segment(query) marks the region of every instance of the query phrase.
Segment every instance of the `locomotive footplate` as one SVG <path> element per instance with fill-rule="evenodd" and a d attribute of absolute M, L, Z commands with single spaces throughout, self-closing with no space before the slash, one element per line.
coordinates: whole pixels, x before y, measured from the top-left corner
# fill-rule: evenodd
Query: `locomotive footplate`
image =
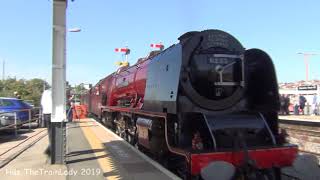
<path fill-rule="evenodd" d="M 261 170 L 279 168 L 290 166 L 292 165 L 298 154 L 298 147 L 295 145 L 281 145 L 277 144 L 273 134 L 270 129 L 262 114 L 247 114 L 235 113 L 237 114 L 217 115 L 203 115 L 205 121 L 211 134 L 213 149 L 207 149 L 191 151 L 189 156 L 190 160 L 190 174 L 194 176 L 200 175 L 200 173 L 211 166 L 217 168 L 214 164 L 217 162 L 223 162 L 228 164 L 238 171 L 243 171 L 248 167 L 257 171 Z"/>
<path fill-rule="evenodd" d="M 289 146 L 277 147 L 273 147 L 269 148 L 252 150 L 248 150 L 248 155 L 251 160 L 254 159 L 254 162 L 253 162 L 257 169 L 267 169 L 275 167 L 283 167 L 292 166 L 293 162 L 297 156 L 298 152 L 298 147 L 294 145 L 287 145 Z M 245 165 L 245 154 L 243 151 L 231 152 L 227 152 L 223 152 L 201 153 L 194 153 L 190 155 L 191 162 L 190 165 L 190 170 L 191 174 L 195 176 L 200 174 L 201 170 L 206 167 L 211 163 L 221 161 L 227 162 L 231 164 L 237 168 L 242 168 L 243 165 Z"/>

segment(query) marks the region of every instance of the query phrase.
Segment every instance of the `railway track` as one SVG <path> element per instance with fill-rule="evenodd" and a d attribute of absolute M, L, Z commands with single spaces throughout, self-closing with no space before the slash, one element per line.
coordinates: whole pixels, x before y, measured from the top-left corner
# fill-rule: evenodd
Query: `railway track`
<path fill-rule="evenodd" d="M 19 142 L 7 148 L 2 152 L 0 154 L 0 168 L 4 167 L 6 165 L 22 153 L 26 150 L 32 146 L 40 140 L 47 135 L 47 129 L 43 129 L 38 132 Z"/>
<path fill-rule="evenodd" d="M 279 120 L 280 123 L 279 126 L 281 129 L 285 130 L 288 136 L 287 139 L 290 143 L 296 144 L 300 147 L 299 148 L 300 153 L 302 153 L 314 155 L 320 160 L 320 122 L 303 121 L 299 120 Z"/>

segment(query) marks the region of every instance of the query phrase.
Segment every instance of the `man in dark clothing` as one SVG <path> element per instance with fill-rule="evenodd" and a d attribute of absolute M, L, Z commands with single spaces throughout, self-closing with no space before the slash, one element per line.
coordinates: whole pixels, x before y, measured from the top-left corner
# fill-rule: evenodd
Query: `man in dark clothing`
<path fill-rule="evenodd" d="M 289 110 L 290 100 L 289 95 L 286 95 L 284 98 L 284 111 L 286 115 L 289 115 Z"/>
<path fill-rule="evenodd" d="M 67 104 L 67 109 L 66 107 L 67 112 L 67 116 L 68 122 L 72 122 L 73 117 L 74 103 L 74 95 L 72 95 L 68 100 L 66 104 Z"/>
<path fill-rule="evenodd" d="M 299 102 L 300 108 L 302 112 L 303 116 L 304 114 L 304 109 L 306 101 L 306 98 L 302 95 L 300 95 L 299 98 Z"/>
<path fill-rule="evenodd" d="M 285 98 L 283 94 L 281 94 L 280 99 L 280 114 L 283 115 L 284 115 L 285 109 Z"/>

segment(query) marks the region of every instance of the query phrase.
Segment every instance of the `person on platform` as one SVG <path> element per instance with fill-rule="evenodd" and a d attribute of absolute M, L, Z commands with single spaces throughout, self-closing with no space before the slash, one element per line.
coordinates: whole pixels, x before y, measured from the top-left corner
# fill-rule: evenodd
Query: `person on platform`
<path fill-rule="evenodd" d="M 66 104 L 67 104 L 67 116 L 68 122 L 72 122 L 73 117 L 74 103 L 74 95 L 72 95 L 72 96 L 68 98 L 68 100 Z"/>
<path fill-rule="evenodd" d="M 280 97 L 280 114 L 283 115 L 284 115 L 285 109 L 285 98 L 283 94 L 281 94 Z"/>
<path fill-rule="evenodd" d="M 15 90 L 14 95 L 17 99 L 21 99 L 21 95 L 16 91 Z"/>
<path fill-rule="evenodd" d="M 51 120 L 52 106 L 52 93 L 50 89 L 46 89 L 42 94 L 41 98 L 41 102 L 43 118 L 43 122 L 42 126 L 45 127 L 49 127 L 49 124 Z"/>
<path fill-rule="evenodd" d="M 318 115 L 318 103 L 319 105 L 318 100 L 317 94 L 314 94 L 312 102 L 312 115 Z"/>
<path fill-rule="evenodd" d="M 294 115 L 299 115 L 299 96 L 295 95 L 293 99 L 294 107 Z"/>
<path fill-rule="evenodd" d="M 289 110 L 290 100 L 289 95 L 286 95 L 284 98 L 284 113 L 287 115 L 289 115 Z"/>
<path fill-rule="evenodd" d="M 40 126 L 43 127 L 47 127 L 49 138 L 49 142 L 52 142 L 51 141 L 51 134 L 50 125 L 51 121 L 52 105 L 52 94 L 51 89 L 46 89 L 42 94 L 41 98 L 42 114 L 43 116 L 42 121 Z M 46 154 L 50 156 L 51 154 L 51 150 L 50 143 L 47 149 L 45 151 Z"/>
<path fill-rule="evenodd" d="M 302 95 L 300 95 L 299 98 L 299 105 L 301 112 L 302 110 L 302 115 L 304 115 L 304 108 L 307 101 L 305 97 Z"/>

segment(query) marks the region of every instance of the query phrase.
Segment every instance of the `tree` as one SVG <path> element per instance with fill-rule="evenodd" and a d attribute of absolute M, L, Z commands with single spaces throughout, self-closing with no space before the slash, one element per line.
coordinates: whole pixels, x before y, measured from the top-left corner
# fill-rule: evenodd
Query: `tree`
<path fill-rule="evenodd" d="M 3 97 L 14 97 L 14 92 L 16 92 L 20 95 L 23 100 L 28 100 L 33 101 L 34 105 L 36 106 L 40 106 L 40 101 L 42 93 L 44 89 L 45 88 L 50 87 L 48 83 L 45 81 L 41 79 L 37 79 L 37 78 L 29 80 L 21 79 L 17 80 L 16 78 L 9 78 L 3 81 L 0 81 L 0 96 Z"/>
<path fill-rule="evenodd" d="M 77 85 L 70 89 L 73 89 L 71 90 L 71 94 L 74 94 L 75 95 L 75 99 L 78 100 L 80 100 L 81 96 L 82 95 L 86 93 L 87 91 L 87 90 L 84 86 L 84 84 L 79 84 L 81 85 Z"/>

